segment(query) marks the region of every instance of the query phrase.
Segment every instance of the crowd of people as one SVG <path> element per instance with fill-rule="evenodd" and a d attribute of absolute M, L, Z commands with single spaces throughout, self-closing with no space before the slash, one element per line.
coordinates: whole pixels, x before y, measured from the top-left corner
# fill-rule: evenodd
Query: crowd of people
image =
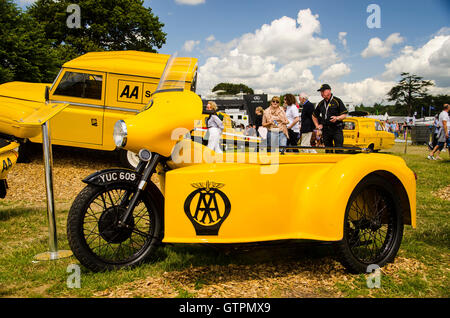
<path fill-rule="evenodd" d="M 235 128 L 247 136 L 260 137 L 263 145 L 265 145 L 273 151 L 277 149 L 291 148 L 294 152 L 300 151 L 310 153 L 317 153 L 314 149 L 307 148 L 325 147 L 327 152 L 342 152 L 342 150 L 331 148 L 338 148 L 343 147 L 344 138 L 343 133 L 343 121 L 347 116 L 347 109 L 341 100 L 333 95 L 329 84 L 323 84 L 319 90 L 323 99 L 315 106 L 308 99 L 308 95 L 304 93 L 298 95 L 298 104 L 295 96 L 291 94 L 284 95 L 284 101 L 282 105 L 280 97 L 274 96 L 270 101 L 270 105 L 265 110 L 261 107 L 256 108 L 254 124 L 245 125 L 241 124 Z M 440 154 L 446 144 L 449 149 L 450 156 L 450 140 L 449 136 L 450 130 L 449 116 L 450 106 L 445 103 L 443 111 L 435 119 L 432 143 L 430 147 L 431 152 L 427 158 L 431 160 L 441 160 Z M 207 122 L 209 136 L 208 147 L 221 154 L 220 137 L 224 129 L 223 123 L 216 113 L 217 105 L 211 101 L 207 105 L 207 110 L 212 110 L 213 114 L 208 117 Z M 396 138 L 404 134 L 411 123 L 401 123 L 387 120 L 383 122 L 386 131 L 394 134 Z"/>
<path fill-rule="evenodd" d="M 324 99 L 315 107 L 308 99 L 307 94 L 303 93 L 299 94 L 299 105 L 294 95 L 288 93 L 284 97 L 284 102 L 282 106 L 280 97 L 275 96 L 271 99 L 269 108 L 258 107 L 255 112 L 256 118 L 255 123 L 246 127 L 242 124 L 236 128 L 247 136 L 254 136 L 261 137 L 263 143 L 272 151 L 286 147 L 291 147 L 294 151 L 298 152 L 297 146 L 301 146 L 303 152 L 315 153 L 315 149 L 306 148 L 324 146 L 328 148 L 343 147 L 343 121 L 347 115 L 347 110 L 342 101 L 331 93 L 331 86 L 325 84 L 318 90 Z M 224 129 L 223 124 L 217 114 L 217 106 L 213 101 L 209 101 L 206 109 L 213 112 L 206 120 L 209 135 L 208 147 L 220 153 L 220 137 Z M 333 151 L 327 148 L 327 152 Z"/>
<path fill-rule="evenodd" d="M 333 96 L 330 85 L 325 84 L 318 90 L 321 94 L 323 99 L 316 107 L 308 100 L 308 96 L 305 92 L 298 95 L 299 104 L 293 94 L 285 94 L 283 106 L 279 97 L 275 96 L 271 99 L 269 107 L 265 110 L 261 107 L 256 108 L 256 112 L 255 129 L 258 136 L 262 138 L 265 144 L 274 149 L 281 147 L 291 147 L 293 152 L 297 152 L 296 146 L 300 146 L 302 152 L 314 153 L 317 151 L 307 148 L 324 146 L 328 148 L 336 148 L 343 147 L 343 121 L 347 115 L 347 110 L 341 99 Z M 333 151 L 327 148 L 328 153 Z"/>

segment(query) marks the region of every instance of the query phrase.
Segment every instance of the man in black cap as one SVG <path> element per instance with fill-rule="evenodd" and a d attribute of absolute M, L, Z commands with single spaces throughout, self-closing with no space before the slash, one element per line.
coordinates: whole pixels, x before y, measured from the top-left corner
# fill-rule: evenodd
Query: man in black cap
<path fill-rule="evenodd" d="M 331 92 L 331 87 L 327 84 L 323 84 L 319 90 L 323 99 L 317 106 L 312 117 L 315 126 L 319 131 L 322 131 L 323 140 L 325 147 L 343 147 L 343 143 L 344 139 L 343 134 L 343 121 L 347 116 L 347 110 L 342 100 L 334 96 Z M 332 150 L 327 150 L 328 153 L 333 152 Z M 336 151 L 337 153 L 342 151 Z"/>

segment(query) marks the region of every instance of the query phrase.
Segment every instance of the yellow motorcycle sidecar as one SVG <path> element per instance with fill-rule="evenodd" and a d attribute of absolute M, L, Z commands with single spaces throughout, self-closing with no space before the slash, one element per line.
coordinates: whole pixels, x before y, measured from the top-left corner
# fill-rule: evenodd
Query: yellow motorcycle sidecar
<path fill-rule="evenodd" d="M 1 163 L 0 170 L 0 198 L 5 198 L 8 187 L 7 182 L 7 175 L 15 165 L 18 157 L 18 150 L 19 144 L 15 142 L 9 141 L 4 139 L 0 139 L 0 165 Z"/>

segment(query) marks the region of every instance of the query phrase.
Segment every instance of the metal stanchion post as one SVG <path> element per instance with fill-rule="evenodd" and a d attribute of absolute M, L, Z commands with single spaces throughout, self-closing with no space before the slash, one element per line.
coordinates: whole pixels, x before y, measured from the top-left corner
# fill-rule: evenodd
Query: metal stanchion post
<path fill-rule="evenodd" d="M 43 153 L 45 178 L 47 201 L 47 212 L 49 231 L 49 252 L 42 253 L 35 256 L 35 260 L 54 260 L 71 256 L 73 252 L 66 250 L 58 250 L 56 221 L 55 214 L 55 210 L 53 190 L 53 161 L 51 143 L 49 124 L 49 120 L 42 125 Z"/>
<path fill-rule="evenodd" d="M 408 153 L 407 152 L 408 135 L 408 126 L 406 126 L 405 129 L 405 145 L 404 154 Z"/>

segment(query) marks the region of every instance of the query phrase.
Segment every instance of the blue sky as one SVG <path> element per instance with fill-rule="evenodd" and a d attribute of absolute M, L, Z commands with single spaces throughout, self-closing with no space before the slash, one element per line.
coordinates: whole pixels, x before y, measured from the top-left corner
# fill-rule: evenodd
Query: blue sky
<path fill-rule="evenodd" d="M 259 92 L 274 94 L 305 91 L 310 94 L 315 94 L 314 89 L 324 82 L 329 82 L 337 94 L 357 103 L 362 102 L 369 104 L 382 101 L 387 91 L 395 82 L 402 71 L 408 71 L 436 81 L 433 93 L 450 93 L 450 1 L 442 0 L 413 1 L 397 0 L 344 0 L 340 1 L 252 0 L 145 0 L 145 5 L 150 7 L 165 25 L 164 30 L 167 34 L 167 42 L 159 52 L 170 54 L 177 51 L 180 56 L 191 56 L 199 58 L 200 73 L 199 84 L 200 93 L 207 94 L 215 84 L 223 81 L 247 84 Z M 366 22 L 371 13 L 366 12 L 369 4 L 377 4 L 381 10 L 381 28 L 369 29 Z M 16 0 L 23 5 L 31 0 Z"/>

